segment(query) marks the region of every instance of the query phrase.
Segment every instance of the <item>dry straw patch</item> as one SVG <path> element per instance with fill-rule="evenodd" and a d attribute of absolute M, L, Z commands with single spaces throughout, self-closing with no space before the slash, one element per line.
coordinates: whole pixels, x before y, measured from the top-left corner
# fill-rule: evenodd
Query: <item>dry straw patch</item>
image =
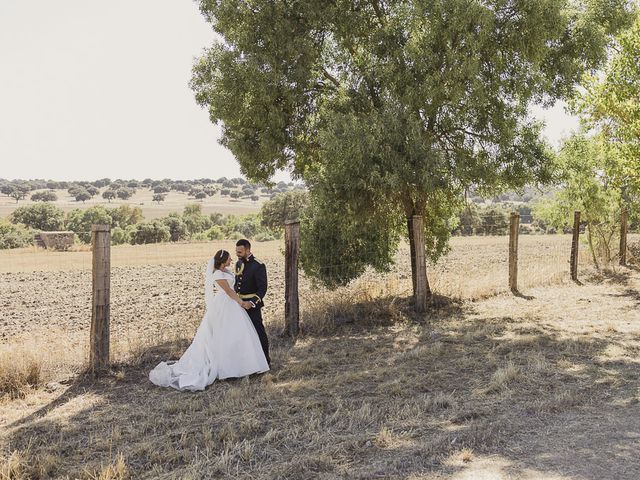
<path fill-rule="evenodd" d="M 39 387 L 42 383 L 42 365 L 41 361 L 25 351 L 17 351 L 17 348 L 11 351 L 0 352 L 0 398 L 5 397 L 11 399 L 24 398 L 31 389 Z"/>

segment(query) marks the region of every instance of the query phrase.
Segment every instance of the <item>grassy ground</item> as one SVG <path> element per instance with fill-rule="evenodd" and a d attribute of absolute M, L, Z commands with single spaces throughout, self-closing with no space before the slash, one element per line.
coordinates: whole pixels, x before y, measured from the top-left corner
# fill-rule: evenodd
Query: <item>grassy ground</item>
<path fill-rule="evenodd" d="M 97 196 L 85 202 L 78 202 L 64 190 L 54 190 L 59 199 L 52 203 L 66 212 L 78 208 L 82 209 L 97 205 L 102 205 L 108 207 L 116 207 L 122 204 L 129 204 L 133 206 L 138 206 L 142 209 L 145 219 L 151 219 L 165 216 L 171 212 L 181 212 L 187 203 L 200 203 L 204 213 L 240 214 L 257 213 L 262 205 L 269 197 L 262 196 L 256 203 L 249 199 L 240 199 L 236 200 L 216 194 L 201 201 L 190 197 L 185 193 L 172 191 L 167 194 L 165 201 L 161 203 L 152 202 L 153 192 L 145 188 L 139 188 L 133 196 L 127 200 L 114 199 L 109 203 L 100 196 L 105 189 L 103 188 Z M 0 218 L 9 216 L 17 207 L 35 203 L 28 199 L 22 200 L 17 203 L 12 199 L 4 195 L 0 195 Z"/>
<path fill-rule="evenodd" d="M 278 337 L 282 315 L 282 259 L 279 242 L 256 244 L 256 254 L 268 263 L 271 282 L 266 318 L 273 347 L 274 371 L 262 376 L 216 383 L 203 393 L 187 394 L 155 388 L 146 379 L 147 372 L 161 359 L 180 357 L 201 317 L 201 265 L 222 243 L 113 248 L 112 339 L 117 363 L 108 378 L 97 380 L 81 375 L 88 335 L 89 264 L 87 252 L 69 252 L 60 256 L 40 251 L 0 252 L 0 391 L 8 392 L 0 402 L 0 478 L 382 478 L 637 479 L 640 473 L 640 272 L 623 267 L 600 277 L 581 272 L 582 286 L 566 281 L 566 237 L 521 237 L 521 296 L 503 295 L 506 283 L 505 238 L 455 239 L 446 260 L 429 271 L 437 297 L 429 315 L 418 319 L 409 312 L 406 246 L 399 252 L 397 269 L 390 275 L 369 274 L 346 290 L 333 293 L 320 290 L 303 279 L 301 297 L 304 335 L 294 344 Z M 25 297 L 24 290 L 38 291 L 37 298 Z"/>
<path fill-rule="evenodd" d="M 1 405 L 3 458 L 0 478 L 382 478 L 637 479 L 640 475 L 640 354 L 640 273 L 626 269 L 613 276 L 592 279 L 585 286 L 569 285 L 531 290 L 529 298 L 501 296 L 477 302 L 438 301 L 427 318 L 412 318 L 406 302 L 354 305 L 350 313 L 353 319 L 324 336 L 306 336 L 293 344 L 274 338 L 274 372 L 258 377 L 217 383 L 202 393 L 186 394 L 153 387 L 146 379 L 147 372 L 161 358 L 178 355 L 184 345 L 168 344 L 142 349 L 135 362 L 116 367 L 110 377 L 98 381 L 79 376 Z"/>

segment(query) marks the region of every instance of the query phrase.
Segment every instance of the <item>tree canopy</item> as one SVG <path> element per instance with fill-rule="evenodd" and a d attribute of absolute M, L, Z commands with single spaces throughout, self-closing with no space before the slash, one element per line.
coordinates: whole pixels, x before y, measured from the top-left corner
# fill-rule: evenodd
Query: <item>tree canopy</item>
<path fill-rule="evenodd" d="M 523 2 L 500 0 L 417 0 L 389 1 L 369 0 L 318 2 L 314 0 L 200 0 L 200 9 L 221 38 L 194 65 L 191 84 L 198 102 L 208 109 L 211 120 L 222 125 L 222 143 L 234 153 L 244 174 L 255 182 L 267 182 L 278 169 L 287 168 L 308 185 L 315 214 L 303 223 L 303 229 L 323 235 L 306 235 L 312 255 L 302 255 L 309 270 L 319 271 L 319 266 L 338 258 L 352 258 L 384 269 L 405 227 L 412 239 L 412 220 L 415 214 L 424 217 L 427 254 L 435 260 L 446 248 L 449 230 L 447 223 L 460 204 L 464 190 L 472 186 L 480 192 L 494 192 L 549 180 L 549 151 L 540 138 L 541 126 L 528 115 L 531 104 L 548 103 L 570 96 L 582 75 L 602 65 L 611 36 L 628 23 L 632 6 L 626 0 L 534 0 Z M 366 247 L 373 253 L 358 258 L 348 254 Z M 328 233 L 321 225 L 332 227 Z"/>
<path fill-rule="evenodd" d="M 584 83 L 586 92 L 577 99 L 576 108 L 582 115 L 585 126 L 594 130 L 603 136 L 613 149 L 617 149 L 617 161 L 615 165 L 615 172 L 609 172 L 612 179 L 619 188 L 624 189 L 627 196 L 640 194 L 640 17 L 636 17 L 634 24 L 618 36 L 611 60 L 600 74 L 586 76 Z"/>

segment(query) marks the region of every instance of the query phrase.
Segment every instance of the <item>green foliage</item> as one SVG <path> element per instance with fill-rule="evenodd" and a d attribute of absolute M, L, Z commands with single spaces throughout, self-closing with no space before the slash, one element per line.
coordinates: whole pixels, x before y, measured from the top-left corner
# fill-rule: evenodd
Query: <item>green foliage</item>
<path fill-rule="evenodd" d="M 192 237 L 209 229 L 212 225 L 210 217 L 206 215 L 202 214 L 202 206 L 199 204 L 188 204 L 184 207 L 184 211 L 182 217 L 187 229 L 188 237 Z"/>
<path fill-rule="evenodd" d="M 55 202 L 57 199 L 57 195 L 52 191 L 41 191 L 35 193 L 31 195 L 31 200 L 35 202 Z"/>
<path fill-rule="evenodd" d="M 20 223 L 33 229 L 45 231 L 53 231 L 62 230 L 64 226 L 64 220 L 65 216 L 63 211 L 54 205 L 47 203 L 41 203 L 17 208 L 10 216 L 12 223 Z"/>
<path fill-rule="evenodd" d="M 131 244 L 142 244 L 157 243 L 169 241 L 171 236 L 169 227 L 159 220 L 150 220 L 152 221 L 142 222 L 135 225 L 135 229 L 132 233 L 131 240 Z"/>
<path fill-rule="evenodd" d="M 170 233 L 170 241 L 174 242 L 184 240 L 188 238 L 188 233 L 187 224 L 179 214 L 175 213 L 171 213 L 166 217 L 161 220 L 169 229 Z"/>
<path fill-rule="evenodd" d="M 477 234 L 481 224 L 481 218 L 478 207 L 474 204 L 468 204 L 461 211 L 456 225 L 453 230 L 453 235 L 459 235 L 468 236 Z"/>
<path fill-rule="evenodd" d="M 85 189 L 84 188 L 74 189 L 74 196 L 76 201 L 82 201 L 83 203 L 87 200 L 91 199 L 92 197 L 90 193 Z"/>
<path fill-rule="evenodd" d="M 131 188 L 127 187 L 120 187 L 116 192 L 116 194 L 119 199 L 126 200 L 132 197 L 135 192 L 135 190 Z"/>
<path fill-rule="evenodd" d="M 129 205 L 125 204 L 114 209 L 108 210 L 110 216 L 112 220 L 111 225 L 115 227 L 127 228 L 128 227 L 137 224 L 143 220 L 142 208 L 136 206 L 132 207 Z"/>
<path fill-rule="evenodd" d="M 28 194 L 29 190 L 30 189 L 26 186 L 22 186 L 18 185 L 18 186 L 11 187 L 9 191 L 8 196 L 12 198 L 18 203 L 19 200 L 25 199 Z"/>
<path fill-rule="evenodd" d="M 105 190 L 102 195 L 103 198 L 107 200 L 108 200 L 109 203 L 114 199 L 116 198 L 116 191 L 112 190 L 108 189 L 110 190 Z"/>
<path fill-rule="evenodd" d="M 238 240 L 246 237 L 245 236 L 240 232 L 232 232 L 225 236 L 225 238 L 228 240 Z"/>
<path fill-rule="evenodd" d="M 272 241 L 276 240 L 276 238 L 273 234 L 264 232 L 257 234 L 254 238 L 254 240 L 258 242 L 263 242 Z"/>
<path fill-rule="evenodd" d="M 132 239 L 133 235 L 136 230 L 136 225 L 130 225 L 129 227 L 123 228 L 117 226 L 112 229 L 111 234 L 111 241 L 113 245 L 129 244 L 132 243 Z"/>
<path fill-rule="evenodd" d="M 565 142 L 556 161 L 558 180 L 563 187 L 553 198 L 543 200 L 534 205 L 534 216 L 549 225 L 559 230 L 572 224 L 574 211 L 580 211 L 582 221 L 587 225 L 587 236 L 594 261 L 598 266 L 598 257 L 603 258 L 606 263 L 610 263 L 612 256 L 612 243 L 618 231 L 621 206 L 621 190 L 608 172 L 614 171 L 618 160 L 616 149 L 609 148 L 608 144 L 600 137 L 589 138 L 577 133 Z"/>
<path fill-rule="evenodd" d="M 573 105 L 583 115 L 582 119 L 587 127 L 593 128 L 604 137 L 611 147 L 619 152 L 613 169 L 608 172 L 611 181 L 624 191 L 626 203 L 630 202 L 630 195 L 640 195 L 640 129 L 640 16 L 636 16 L 634 23 L 617 37 L 615 52 L 604 71 L 586 77 L 584 83 L 585 91 Z"/>
<path fill-rule="evenodd" d="M 157 194 L 162 193 L 166 193 L 170 192 L 170 186 L 164 183 L 162 183 L 153 187 L 153 192 Z"/>
<path fill-rule="evenodd" d="M 165 200 L 166 196 L 165 194 L 159 193 L 153 195 L 152 201 L 156 202 L 159 204 Z"/>
<path fill-rule="evenodd" d="M 224 230 L 229 236 L 235 232 L 239 233 L 246 238 L 254 238 L 258 233 L 262 233 L 264 229 L 261 224 L 260 216 L 256 214 L 249 214 L 240 216 L 232 215 L 226 217 L 224 225 Z"/>
<path fill-rule="evenodd" d="M 212 227 L 205 232 L 207 240 L 221 240 L 225 238 L 224 232 L 221 226 L 215 225 L 212 226 Z"/>
<path fill-rule="evenodd" d="M 108 210 L 102 206 L 96 206 L 86 209 L 74 209 L 67 214 L 66 227 L 69 230 L 75 232 L 80 241 L 84 243 L 90 242 L 91 236 L 91 228 L 93 224 L 111 225 L 112 219 Z"/>
<path fill-rule="evenodd" d="M 505 235 L 508 233 L 509 223 L 509 213 L 499 208 L 490 208 L 483 211 L 480 216 L 480 225 L 476 229 L 476 234 L 481 235 Z"/>
<path fill-rule="evenodd" d="M 221 213 L 217 212 L 215 213 L 211 213 L 210 216 L 211 221 L 213 225 L 217 225 L 222 226 L 224 223 L 224 217 Z"/>
<path fill-rule="evenodd" d="M 308 203 L 308 194 L 304 191 L 291 191 L 284 193 L 278 194 L 272 199 L 264 203 L 261 210 L 262 225 L 277 231 L 281 231 L 286 221 L 292 221 L 299 220 L 304 209 Z"/>
<path fill-rule="evenodd" d="M 370 266 L 379 271 L 384 271 L 391 266 L 400 240 L 399 225 L 388 225 L 383 222 L 393 220 L 389 217 L 378 219 L 374 222 L 369 219 L 350 215 L 344 215 L 323 203 L 321 199 L 312 199 L 310 205 L 304 212 L 301 221 L 301 246 L 300 261 L 305 273 L 318 280 L 328 287 L 336 287 L 345 285 L 362 274 Z"/>
<path fill-rule="evenodd" d="M 324 262 L 334 256 L 343 261 L 367 244 L 371 249 L 362 265 L 389 266 L 386 243 L 396 244 L 408 217 L 423 215 L 429 257 L 434 259 L 445 251 L 452 219 L 459 208 L 464 189 L 473 186 L 483 193 L 495 193 L 549 180 L 550 151 L 540 139 L 541 126 L 529 120 L 529 105 L 544 100 L 550 103 L 570 95 L 584 72 L 602 64 L 610 38 L 628 18 L 628 3 L 621 0 L 578 0 L 571 2 L 536 0 L 521 2 L 452 0 L 445 2 L 336 2 L 265 0 L 250 2 L 200 0 L 201 10 L 221 39 L 194 65 L 191 85 L 200 104 L 208 109 L 212 122 L 223 122 L 222 144 L 229 148 L 250 180 L 267 182 L 279 169 L 288 169 L 306 182 L 312 193 L 315 217 L 309 216 L 302 226 L 315 246 L 305 255 L 307 268 L 317 273 Z"/>
<path fill-rule="evenodd" d="M 20 248 L 28 246 L 33 244 L 33 233 L 23 225 L 19 224 L 13 224 L 3 219 L 0 219 L 0 249 Z"/>

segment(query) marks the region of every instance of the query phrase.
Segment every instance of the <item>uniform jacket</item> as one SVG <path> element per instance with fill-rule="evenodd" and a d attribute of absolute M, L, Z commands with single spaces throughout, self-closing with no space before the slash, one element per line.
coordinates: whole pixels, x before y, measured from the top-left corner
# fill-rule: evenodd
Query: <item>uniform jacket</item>
<path fill-rule="evenodd" d="M 236 277 L 235 290 L 243 300 L 252 302 L 256 308 L 262 308 L 264 305 L 264 297 L 267 291 L 267 277 L 266 266 L 252 255 L 246 260 L 238 260 L 236 264 Z"/>

